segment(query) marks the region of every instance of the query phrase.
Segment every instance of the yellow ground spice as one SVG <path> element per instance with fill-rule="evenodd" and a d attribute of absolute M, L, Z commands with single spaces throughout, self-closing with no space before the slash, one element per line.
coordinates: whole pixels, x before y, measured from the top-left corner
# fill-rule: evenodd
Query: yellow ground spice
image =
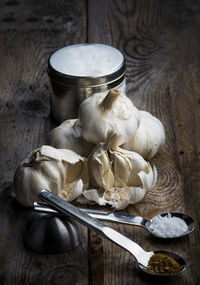
<path fill-rule="evenodd" d="M 180 264 L 177 261 L 170 257 L 164 254 L 160 253 L 155 253 L 150 259 L 148 263 L 147 270 L 148 271 L 155 274 L 162 275 L 170 275 L 179 272 L 181 268 Z"/>

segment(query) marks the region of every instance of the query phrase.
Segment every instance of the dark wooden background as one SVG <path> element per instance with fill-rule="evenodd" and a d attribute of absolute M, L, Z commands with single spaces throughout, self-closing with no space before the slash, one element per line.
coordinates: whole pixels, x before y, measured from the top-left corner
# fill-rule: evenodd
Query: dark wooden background
<path fill-rule="evenodd" d="M 200 285 L 200 236 L 199 232 L 200 210 L 200 181 L 199 177 L 200 139 L 200 1 L 187 0 L 140 0 L 136 1 L 130 0 L 83 0 L 79 1 L 55 0 L 44 1 L 30 0 L 0 0 L 0 158 L 0 284 L 35 284 L 39 285 L 52 284 L 84 285 L 88 284 L 121 285 L 161 284 L 182 285 Z M 127 93 L 138 108 L 149 111 L 163 122 L 166 132 L 166 143 L 163 150 L 153 159 L 159 173 L 157 185 L 149 192 L 141 203 L 127 208 L 126 212 L 142 215 L 147 218 L 164 211 L 175 211 L 186 212 L 194 218 L 196 223 L 196 230 L 186 237 L 172 241 L 163 241 L 153 238 L 142 228 L 114 224 L 110 225 L 138 243 L 147 250 L 160 249 L 168 249 L 181 255 L 187 261 L 187 270 L 181 275 L 170 279 L 160 280 L 149 279 L 137 270 L 135 260 L 129 253 L 94 233 L 86 230 L 84 239 L 81 245 L 68 253 L 59 255 L 43 255 L 34 253 L 24 248 L 22 241 L 24 227 L 31 211 L 16 204 L 12 196 L 13 188 L 13 176 L 17 166 L 32 150 L 43 144 L 47 133 L 55 125 L 50 116 L 49 97 L 51 90 L 46 70 L 48 58 L 52 52 L 66 45 L 85 42 L 98 42 L 112 45 L 120 49 L 125 53 L 127 61 Z"/>

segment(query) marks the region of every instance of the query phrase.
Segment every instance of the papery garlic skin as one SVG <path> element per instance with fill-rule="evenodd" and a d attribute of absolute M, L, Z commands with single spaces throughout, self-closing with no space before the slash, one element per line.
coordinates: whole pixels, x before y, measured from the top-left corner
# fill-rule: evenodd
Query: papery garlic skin
<path fill-rule="evenodd" d="M 144 159 L 141 155 L 135 152 L 123 149 L 118 146 L 119 135 L 112 133 L 110 133 L 106 143 L 109 145 L 108 150 L 115 178 L 115 186 L 129 186 L 140 187 L 143 183 L 139 175 L 137 175 L 141 172 L 144 172 L 146 176 L 150 178 L 149 174 L 151 169 L 151 165 L 146 161 Z M 155 177 L 155 174 L 153 178 L 151 177 L 152 182 L 148 184 L 146 182 L 146 188 L 149 188 L 156 183 L 154 183 L 157 178 L 157 174 Z"/>
<path fill-rule="evenodd" d="M 74 200 L 82 194 L 83 185 L 83 181 L 80 179 L 78 179 L 73 182 L 66 185 L 64 189 L 62 189 L 59 193 L 59 197 L 62 198 L 67 201 L 72 201 Z"/>
<path fill-rule="evenodd" d="M 78 114 L 81 125 L 82 135 L 86 141 L 96 144 L 100 143 L 105 141 L 110 131 L 113 131 L 120 136 L 119 145 L 123 144 L 129 141 L 135 134 L 140 122 L 140 117 L 139 112 L 128 97 L 122 94 L 116 89 L 112 89 L 107 93 L 98 93 L 94 94 L 82 102 L 79 108 Z"/>
<path fill-rule="evenodd" d="M 89 179 L 87 159 L 70 150 L 56 149 L 50 146 L 43 146 L 31 153 L 28 158 L 23 161 L 15 173 L 14 182 L 16 197 L 17 201 L 23 205 L 29 207 L 33 206 L 33 203 L 38 200 L 37 195 L 44 189 L 45 189 L 69 201 L 75 199 L 81 194 L 83 190 L 87 188 L 89 183 Z"/>
<path fill-rule="evenodd" d="M 141 182 L 141 186 L 139 187 L 130 187 L 131 194 L 130 203 L 131 204 L 135 204 L 141 201 L 144 197 L 147 191 L 154 187 L 157 181 L 157 170 L 155 166 L 153 164 L 153 169 L 149 163 L 148 164 L 148 173 L 144 171 L 140 171 L 138 174 L 138 175 L 140 178 Z"/>
<path fill-rule="evenodd" d="M 106 143 L 101 143 L 95 147 L 95 148 L 89 156 L 88 165 L 89 165 L 90 177 L 90 184 L 95 187 L 98 188 L 102 188 L 106 190 L 108 190 L 114 186 L 114 175 L 112 171 L 112 168 L 110 159 L 108 155 L 108 146 L 109 138 Z"/>
<path fill-rule="evenodd" d="M 150 164 L 144 160 L 142 156 L 135 152 L 125 150 L 119 147 L 113 149 L 111 144 L 110 155 L 113 166 L 113 171 L 115 178 L 115 186 L 121 187 L 125 186 L 130 187 L 131 195 L 130 204 L 134 204 L 142 200 L 147 190 L 149 190 L 156 184 L 157 178 L 157 171 L 154 165 L 153 170 Z"/>
<path fill-rule="evenodd" d="M 105 143 L 100 143 L 92 153 L 89 158 L 89 163 L 90 175 L 96 182 L 96 189 L 85 190 L 82 195 L 90 201 L 94 201 L 100 205 L 108 204 L 117 209 L 121 209 L 126 207 L 130 204 L 134 204 L 142 200 L 147 190 L 150 190 L 155 184 L 157 180 L 157 171 L 154 165 L 153 168 L 142 156 L 135 152 L 122 149 L 123 148 L 118 147 L 118 143 L 119 137 L 111 132 L 110 132 Z M 112 173 L 112 179 L 108 180 L 110 183 L 105 183 L 105 172 Z M 94 163 L 90 166 L 91 161 L 96 162 L 96 166 Z M 97 166 L 99 163 L 99 169 Z"/>
<path fill-rule="evenodd" d="M 121 147 L 125 149 L 134 151 L 140 154 L 144 159 L 149 160 L 153 158 L 158 151 L 163 145 L 165 141 L 165 133 L 164 128 L 160 120 L 155 117 L 148 112 L 144 111 L 139 111 L 141 119 L 140 124 L 138 128 L 134 137 Z"/>
<path fill-rule="evenodd" d="M 67 120 L 65 121 L 60 125 L 56 128 L 55 128 L 48 134 L 47 139 L 47 144 L 54 147 L 54 148 L 61 149 L 68 149 L 72 150 L 78 154 L 82 156 L 87 157 L 92 150 L 95 146 L 95 145 L 84 140 L 84 139 L 81 134 L 81 130 L 80 123 L 78 119 L 70 119 L 72 120 Z"/>
<path fill-rule="evenodd" d="M 130 151 L 124 150 L 118 147 L 117 149 L 110 149 L 110 154 L 111 160 L 113 164 L 113 170 L 115 177 L 115 186 L 139 186 L 141 185 L 141 181 L 138 175 L 139 171 L 145 171 L 147 174 L 149 171 L 147 162 L 138 154 L 138 153 Z"/>
<path fill-rule="evenodd" d="M 125 186 L 126 187 L 114 187 L 112 188 L 108 191 L 102 191 L 102 189 L 91 189 L 83 191 L 83 195 L 87 200 L 91 202 L 95 202 L 100 205 L 109 205 L 118 210 L 126 208 L 129 205 L 131 197 L 131 193 L 130 188 Z M 80 202 L 84 201 L 80 199 L 79 202 Z"/>
<path fill-rule="evenodd" d="M 152 169 L 149 163 L 148 166 L 148 174 L 144 171 L 140 171 L 138 174 L 141 180 L 141 185 L 137 187 L 138 186 L 115 186 L 108 190 L 100 189 L 102 188 L 94 189 L 84 190 L 81 196 L 78 197 L 78 201 L 81 203 L 87 203 L 85 201 L 94 202 L 100 205 L 109 205 L 118 210 L 126 208 L 130 204 L 135 204 L 139 202 L 145 197 L 146 191 L 151 189 L 155 184 L 157 180 L 157 171 L 154 165 Z M 84 201 L 83 196 L 85 199 Z"/>

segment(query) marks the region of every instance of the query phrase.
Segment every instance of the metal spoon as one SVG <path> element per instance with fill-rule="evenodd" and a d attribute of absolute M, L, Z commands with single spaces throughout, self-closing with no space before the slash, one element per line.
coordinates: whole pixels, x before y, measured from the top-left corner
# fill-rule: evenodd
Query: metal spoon
<path fill-rule="evenodd" d="M 147 267 L 150 257 L 157 253 L 162 253 L 171 257 L 175 260 L 180 264 L 180 271 L 166 276 L 176 275 L 184 271 L 186 267 L 185 261 L 179 256 L 171 252 L 167 251 L 155 251 L 147 252 L 141 247 L 136 243 L 121 234 L 113 229 L 106 226 L 102 223 L 96 220 L 77 208 L 55 195 L 51 193 L 46 190 L 42 190 L 38 197 L 42 200 L 46 202 L 55 208 L 60 212 L 67 214 L 79 222 L 91 229 L 95 231 L 104 237 L 115 243 L 130 252 L 136 259 L 141 270 L 151 275 L 162 276 L 157 274 L 151 273 L 147 270 Z"/>
<path fill-rule="evenodd" d="M 85 209 L 81 209 L 81 211 L 83 211 L 92 217 L 96 219 L 107 221 L 115 222 L 133 225 L 140 226 L 144 228 L 150 232 L 153 235 L 160 238 L 170 239 L 180 237 L 182 237 L 190 233 L 194 230 L 195 226 L 193 219 L 189 216 L 185 214 L 172 212 L 171 213 L 163 213 L 159 215 L 159 216 L 163 217 L 168 215 L 169 214 L 173 217 L 177 217 L 183 220 L 184 220 L 188 227 L 186 232 L 176 237 L 173 236 L 169 237 L 161 236 L 156 234 L 151 228 L 151 225 L 152 219 L 156 217 L 154 217 L 150 220 L 148 220 L 142 217 L 133 215 L 126 214 L 122 214 L 117 212 L 106 212 L 95 210 Z M 47 206 L 47 205 L 35 202 L 34 205 L 34 210 L 39 211 L 51 213 L 58 213 L 57 211 Z"/>

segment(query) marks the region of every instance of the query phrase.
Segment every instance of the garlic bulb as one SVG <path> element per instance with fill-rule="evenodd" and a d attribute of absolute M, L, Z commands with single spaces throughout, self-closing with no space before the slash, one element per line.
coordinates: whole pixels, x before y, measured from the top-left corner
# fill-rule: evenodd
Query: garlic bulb
<path fill-rule="evenodd" d="M 93 144 L 86 141 L 85 141 L 81 135 L 81 130 L 80 123 L 78 119 L 70 119 L 72 120 L 67 120 L 62 123 L 61 125 L 56 128 L 55 128 L 48 134 L 47 139 L 47 144 L 54 147 L 58 149 L 69 149 L 83 156 L 87 157 L 94 147 L 94 145 Z"/>
<path fill-rule="evenodd" d="M 89 181 L 87 159 L 70 150 L 62 149 L 56 149 L 50 146 L 43 146 L 31 153 L 28 158 L 24 160 L 15 173 L 14 181 L 16 198 L 23 206 L 32 206 L 38 195 L 43 188 L 69 201 L 71 201 L 79 196 L 82 192 L 82 191 L 88 187 Z"/>
<path fill-rule="evenodd" d="M 126 208 L 129 204 L 135 204 L 142 200 L 144 198 L 146 191 L 152 188 L 155 184 L 157 180 L 157 171 L 154 165 L 152 169 L 149 163 L 148 165 L 149 169 L 147 174 L 145 171 L 140 171 L 138 174 L 141 180 L 141 185 L 140 187 L 130 186 L 132 187 L 126 186 L 121 186 L 117 187 L 115 186 L 108 190 L 100 189 L 102 188 L 94 189 L 84 190 L 81 197 L 80 195 L 78 198 L 78 202 L 82 203 L 86 203 L 87 201 L 94 202 L 95 202 L 100 205 L 107 205 L 107 204 L 118 210 Z"/>
<path fill-rule="evenodd" d="M 94 201 L 101 205 L 109 204 L 118 209 L 124 208 L 129 204 L 134 204 L 142 200 L 147 190 L 151 189 L 155 184 L 157 180 L 157 171 L 154 165 L 153 167 L 138 154 L 134 152 L 125 150 L 119 147 L 118 144 L 119 137 L 111 132 L 109 133 L 107 141 L 104 143 L 100 143 L 92 153 L 89 158 L 89 164 L 90 176 L 93 177 L 93 185 L 98 189 L 92 189 L 83 191 L 83 196 L 89 200 Z"/>
<path fill-rule="evenodd" d="M 79 117 L 81 125 L 82 135 L 86 141 L 91 142 L 97 144 L 106 140 L 108 134 L 112 129 L 116 134 L 120 135 L 119 144 L 120 145 L 129 141 L 134 136 L 139 125 L 140 119 L 139 112 L 128 97 L 121 94 L 117 89 L 113 89 L 106 93 L 98 93 L 94 94 L 82 102 L 79 108 Z"/>
<path fill-rule="evenodd" d="M 140 111 L 140 115 L 141 119 L 139 127 L 136 132 L 135 136 L 128 142 L 122 146 L 125 149 L 134 151 L 140 154 L 144 159 L 149 160 L 156 154 L 165 141 L 165 135 L 164 128 L 161 122 L 157 118 L 153 116 L 149 113 L 145 111 Z"/>

